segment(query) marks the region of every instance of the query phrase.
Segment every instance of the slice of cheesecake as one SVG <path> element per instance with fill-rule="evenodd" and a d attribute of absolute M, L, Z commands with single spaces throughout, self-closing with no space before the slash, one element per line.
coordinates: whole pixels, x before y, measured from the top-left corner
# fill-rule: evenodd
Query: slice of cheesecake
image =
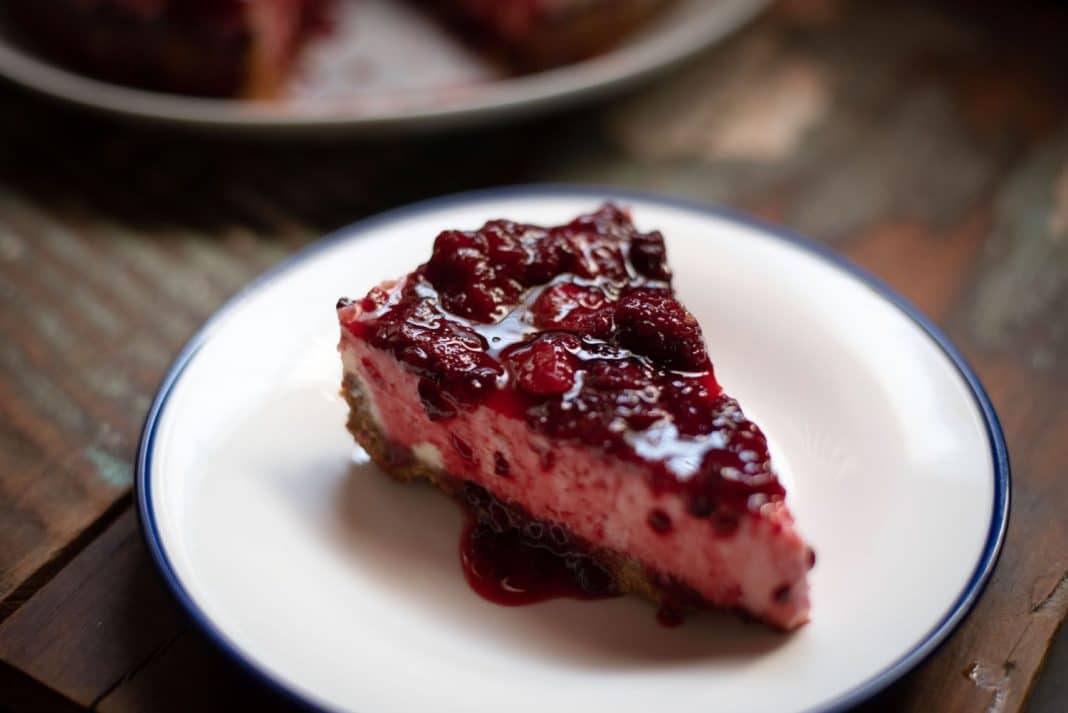
<path fill-rule="evenodd" d="M 626 210 L 607 204 L 595 212 L 553 229 L 496 219 L 476 231 L 448 230 L 437 236 L 431 259 L 403 278 L 374 287 L 363 299 L 339 301 L 344 395 L 350 405 L 349 430 L 383 470 L 400 479 L 426 478 L 462 501 L 494 532 L 518 531 L 529 546 L 550 550 L 570 564 L 579 584 L 591 592 L 637 592 L 672 608 L 714 606 L 740 610 L 786 631 L 808 621 L 809 601 L 806 575 L 815 558 L 796 530 L 761 431 L 717 383 L 698 323 L 674 296 L 662 235 L 637 231 Z"/>
<path fill-rule="evenodd" d="M 29 40 L 45 49 L 49 55 L 77 70 L 117 83 L 174 92 L 210 96 L 272 97 L 280 91 L 292 61 L 305 39 L 324 26 L 331 0 L 102 0 L 1 0 L 0 5 L 11 15 Z"/>
<path fill-rule="evenodd" d="M 334 0 L 0 0 L 0 11 L 16 22 L 19 37 L 43 50 L 51 58 L 74 69 L 111 82 L 177 93 L 219 97 L 272 98 L 282 94 L 295 57 L 307 40 L 328 26 Z M 583 59 L 608 49 L 637 28 L 671 0 L 422 0 L 422 4 L 466 30 L 474 45 L 503 56 L 519 71 L 539 70 Z"/>

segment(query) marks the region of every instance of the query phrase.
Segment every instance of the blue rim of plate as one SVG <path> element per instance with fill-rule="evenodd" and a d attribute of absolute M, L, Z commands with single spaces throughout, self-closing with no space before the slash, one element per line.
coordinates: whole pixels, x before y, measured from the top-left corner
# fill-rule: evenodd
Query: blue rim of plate
<path fill-rule="evenodd" d="M 1002 428 L 994 408 L 977 375 L 949 339 L 928 317 L 883 281 L 830 248 L 801 235 L 733 211 L 694 200 L 611 186 L 555 184 L 532 184 L 477 190 L 433 198 L 383 212 L 343 227 L 306 247 L 255 279 L 223 304 L 184 346 L 164 378 L 146 418 L 139 444 L 134 487 L 143 538 L 165 583 L 182 608 L 215 645 L 254 678 L 295 705 L 313 712 L 327 709 L 284 683 L 243 652 L 213 623 L 186 590 L 172 566 L 162 544 L 152 508 L 150 463 L 156 429 L 171 393 L 188 366 L 222 321 L 250 296 L 308 258 L 343 241 L 354 240 L 373 227 L 414 215 L 461 204 L 505 198 L 581 197 L 640 201 L 691 211 L 747 226 L 809 252 L 851 275 L 904 313 L 939 346 L 966 382 L 984 421 L 993 464 L 994 486 L 992 515 L 985 546 L 967 585 L 939 623 L 893 663 L 849 691 L 814 708 L 806 713 L 829 713 L 847 710 L 874 696 L 934 653 L 949 637 L 973 608 L 992 574 L 999 557 L 1009 521 L 1011 481 L 1009 458 Z"/>

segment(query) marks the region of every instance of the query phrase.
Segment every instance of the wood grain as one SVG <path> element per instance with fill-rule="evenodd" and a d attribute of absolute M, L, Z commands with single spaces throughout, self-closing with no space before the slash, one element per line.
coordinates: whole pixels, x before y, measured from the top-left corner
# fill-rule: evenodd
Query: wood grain
<path fill-rule="evenodd" d="M 155 579 L 129 511 L 131 468 L 139 428 L 156 385 L 179 346 L 228 295 L 314 237 L 365 215 L 423 197 L 480 186 L 543 180 L 597 182 L 653 189 L 744 209 L 833 245 L 902 291 L 947 330 L 986 384 L 1005 427 L 1014 471 L 1013 516 L 1001 564 L 973 615 L 934 657 L 863 709 L 875 711 L 982 710 L 1000 713 L 1022 711 L 1052 637 L 1068 613 L 1068 401 L 1068 47 L 1063 42 L 1068 10 L 1054 1 L 1013 8 L 957 2 L 862 3 L 839 0 L 783 0 L 755 26 L 660 82 L 593 109 L 466 135 L 369 143 L 265 142 L 164 133 L 74 113 L 0 87 L 0 422 L 0 684 L 55 706 L 94 706 L 107 711 L 211 709 L 220 699 L 186 681 L 212 679 L 230 696 L 247 697 L 261 707 L 280 706 L 189 627 Z"/>
<path fill-rule="evenodd" d="M 133 511 L 129 509 L 33 597 L 0 625 L 0 658 L 38 681 L 45 681 L 63 696 L 86 707 L 92 705 L 136 671 L 139 663 L 148 660 L 180 635 L 187 623 L 164 591 L 145 552 Z"/>
<path fill-rule="evenodd" d="M 17 692 L 24 709 L 58 711 L 91 708 L 106 711 L 228 711 L 234 699 L 257 711 L 290 710 L 288 703 L 262 687 L 198 633 L 163 588 L 144 547 L 133 510 L 128 509 L 67 566 L 39 590 L 35 596 L 0 625 L 0 661 L 14 672 L 0 672 L 3 689 Z"/>

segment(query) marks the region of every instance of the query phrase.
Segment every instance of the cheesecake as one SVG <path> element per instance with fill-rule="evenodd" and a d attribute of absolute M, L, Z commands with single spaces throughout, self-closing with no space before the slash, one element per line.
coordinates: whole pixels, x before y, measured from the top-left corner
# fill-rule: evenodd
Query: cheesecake
<path fill-rule="evenodd" d="M 274 98 L 284 94 L 295 60 L 306 43 L 329 28 L 336 5 L 342 0 L 13 0 L 0 0 L 0 9 L 18 25 L 21 37 L 56 61 L 94 77 L 121 84 L 176 93 L 217 97 Z M 515 72 L 537 71 L 588 58 L 611 47 L 642 24 L 670 0 L 421 0 L 421 5 L 457 29 L 472 46 L 500 58 Z"/>
<path fill-rule="evenodd" d="M 636 229 L 628 210 L 610 203 L 565 224 L 549 227 L 495 219 L 476 229 L 446 229 L 436 237 L 430 259 L 405 276 L 379 284 L 361 298 L 338 300 L 343 395 L 349 406 L 348 429 L 383 472 L 403 481 L 427 480 L 461 503 L 471 518 L 466 538 L 464 565 L 472 584 L 493 582 L 522 602 L 541 598 L 529 589 L 546 579 L 499 571 L 524 560 L 553 570 L 553 590 L 600 596 L 632 592 L 657 602 L 666 614 L 705 608 L 733 609 L 782 630 L 792 630 L 809 620 L 808 572 L 816 557 L 796 529 L 763 432 L 718 383 L 699 323 L 675 296 L 662 234 Z"/>

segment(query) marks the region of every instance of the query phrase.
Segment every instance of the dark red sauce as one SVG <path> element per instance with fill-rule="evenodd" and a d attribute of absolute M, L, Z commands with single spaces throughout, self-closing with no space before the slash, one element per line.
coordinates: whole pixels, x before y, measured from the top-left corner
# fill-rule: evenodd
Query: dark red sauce
<path fill-rule="evenodd" d="M 561 597 L 580 599 L 595 599 L 613 596 L 613 592 L 593 593 L 582 588 L 573 571 L 567 567 L 567 560 L 546 549 L 528 545 L 517 531 L 498 533 L 488 526 L 470 517 L 462 534 L 460 549 L 463 572 L 468 583 L 475 592 L 485 599 L 501 605 L 524 605 Z"/>
<path fill-rule="evenodd" d="M 344 325 L 352 334 L 394 354 L 406 368 L 420 377 L 419 395 L 431 420 L 448 420 L 461 411 L 483 405 L 518 419 L 554 439 L 582 443 L 622 458 L 649 464 L 651 489 L 681 493 L 693 516 L 713 519 L 716 532 L 725 537 L 737 529 L 737 513 L 784 497 L 784 491 L 771 469 L 766 438 L 717 384 L 698 323 L 673 295 L 662 235 L 637 231 L 625 210 L 609 205 L 565 225 L 549 228 L 497 220 L 476 231 L 446 231 L 438 235 L 431 258 L 391 291 L 375 288 L 360 303 L 362 315 Z"/>
<path fill-rule="evenodd" d="M 465 578 L 473 590 L 488 601 L 509 606 L 529 604 L 559 597 L 589 600 L 616 596 L 618 592 L 612 575 L 559 527 L 535 521 L 502 503 L 480 487 L 467 483 L 462 491 L 467 517 L 460 543 L 460 557 Z"/>
<path fill-rule="evenodd" d="M 502 502 L 483 488 L 472 483 L 464 483 L 459 494 L 465 515 L 459 550 L 462 569 L 466 580 L 473 591 L 486 600 L 505 606 L 527 605 L 556 598 L 595 600 L 618 596 L 620 592 L 611 573 L 592 556 L 585 544 L 574 540 L 560 527 L 534 520 L 523 512 Z M 695 592 L 673 580 L 653 575 L 666 598 L 655 615 L 660 626 L 674 628 L 684 623 L 684 610 L 702 608 L 705 602 Z"/>

